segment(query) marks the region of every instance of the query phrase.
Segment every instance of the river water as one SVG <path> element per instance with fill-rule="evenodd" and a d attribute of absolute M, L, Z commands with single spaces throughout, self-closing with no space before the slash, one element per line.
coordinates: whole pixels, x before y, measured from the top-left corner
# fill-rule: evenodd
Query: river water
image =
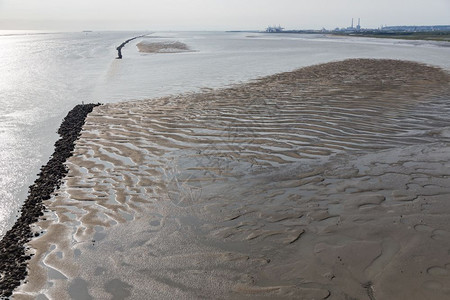
<path fill-rule="evenodd" d="M 411 60 L 439 66 L 450 71 L 450 47 L 443 43 L 339 37 L 330 37 L 323 35 L 301 35 L 252 33 L 198 32 L 153 32 L 147 38 L 164 41 L 179 41 L 188 45 L 194 52 L 170 54 L 141 54 L 135 46 L 142 38 L 130 42 L 123 50 L 124 59 L 117 61 L 115 48 L 125 40 L 146 33 L 140 32 L 107 32 L 49 33 L 0 31 L 0 126 L 0 238 L 14 222 L 18 211 L 27 195 L 28 187 L 35 179 L 41 165 L 45 164 L 53 151 L 53 144 L 58 138 L 56 132 L 62 119 L 73 106 L 85 102 L 100 102 L 104 103 L 151 98 L 214 87 L 220 87 L 242 82 L 279 72 L 292 70 L 304 66 L 349 58 L 390 58 Z"/>

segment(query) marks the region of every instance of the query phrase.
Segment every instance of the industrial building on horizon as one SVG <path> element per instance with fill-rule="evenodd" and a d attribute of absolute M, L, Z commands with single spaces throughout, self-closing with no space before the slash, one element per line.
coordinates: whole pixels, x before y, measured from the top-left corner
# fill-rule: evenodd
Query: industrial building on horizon
<path fill-rule="evenodd" d="M 348 33 L 357 32 L 405 32 L 423 32 L 446 31 L 450 31 L 450 25 L 440 25 L 402 26 L 381 26 L 375 29 L 361 27 L 361 20 L 362 19 L 358 18 L 358 24 L 354 27 L 354 18 L 351 18 L 351 27 L 341 28 L 337 27 L 333 30 L 328 30 L 324 28 L 320 30 L 284 30 L 284 28 L 279 25 L 277 26 L 271 26 L 267 27 L 265 31 L 271 33 L 275 33 L 286 32 L 284 33 L 301 32 L 307 33 L 334 32 Z"/>
<path fill-rule="evenodd" d="M 284 28 L 279 25 L 277 26 L 269 26 L 266 28 L 266 32 L 283 32 Z"/>

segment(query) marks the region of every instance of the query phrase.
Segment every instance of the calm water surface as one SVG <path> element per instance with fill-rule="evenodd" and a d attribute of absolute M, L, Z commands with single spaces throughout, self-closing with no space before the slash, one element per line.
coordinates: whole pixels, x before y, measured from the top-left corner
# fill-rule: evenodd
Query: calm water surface
<path fill-rule="evenodd" d="M 182 41 L 196 52 L 173 54 L 140 54 L 135 46 L 141 39 L 129 43 L 123 50 L 124 60 L 115 60 L 115 47 L 128 38 L 142 34 L 142 32 L 108 32 L 27 34 L 23 32 L 0 31 L 0 238 L 13 223 L 27 193 L 28 187 L 35 179 L 41 165 L 45 164 L 53 151 L 53 145 L 58 137 L 56 133 L 62 119 L 74 105 L 84 102 L 113 102 L 136 99 L 144 99 L 197 90 L 208 87 L 220 87 L 279 72 L 292 70 L 303 66 L 354 57 L 407 59 L 440 66 L 450 71 L 450 47 L 444 43 L 385 40 L 359 38 L 331 37 L 320 35 L 307 35 L 201 32 L 156 32 L 147 37 L 160 41 Z"/>

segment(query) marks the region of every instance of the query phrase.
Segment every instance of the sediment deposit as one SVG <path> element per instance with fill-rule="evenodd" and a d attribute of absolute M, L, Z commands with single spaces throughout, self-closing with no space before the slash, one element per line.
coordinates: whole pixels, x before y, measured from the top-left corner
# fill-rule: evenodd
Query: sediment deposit
<path fill-rule="evenodd" d="M 192 52 L 192 50 L 185 44 L 181 42 L 177 41 L 165 41 L 161 42 L 159 41 L 155 41 L 143 40 L 136 45 L 139 51 L 139 52 L 148 53 L 175 53 L 188 52 Z"/>
<path fill-rule="evenodd" d="M 106 299 L 114 296 L 135 299 L 211 298 L 220 299 L 276 299 L 280 298 L 325 299 L 449 299 L 450 283 L 450 162 L 450 77 L 445 71 L 413 62 L 357 59 L 314 66 L 271 76 L 229 88 L 150 100 L 103 105 L 89 115 L 73 155 L 67 162 L 69 171 L 58 193 L 44 203 L 50 210 L 38 225 L 45 233 L 28 244 L 37 251 L 31 261 L 29 281 L 16 292 L 17 299 L 27 299 L 42 294 L 55 299 L 79 296 Z"/>

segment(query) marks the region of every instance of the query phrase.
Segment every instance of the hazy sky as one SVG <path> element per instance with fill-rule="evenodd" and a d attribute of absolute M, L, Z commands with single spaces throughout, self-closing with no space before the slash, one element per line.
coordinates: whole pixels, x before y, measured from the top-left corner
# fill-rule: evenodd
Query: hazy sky
<path fill-rule="evenodd" d="M 350 26 L 351 18 L 361 18 L 361 26 L 367 28 L 375 28 L 381 25 L 427 25 L 450 24 L 450 0 L 126 0 L 122 1 L 114 0 L 0 0 L 0 29 L 42 29 L 65 30 L 105 29 L 118 30 L 210 30 L 263 29 L 269 25 L 279 24 L 288 29 L 319 29 L 323 27 L 330 29 Z"/>

